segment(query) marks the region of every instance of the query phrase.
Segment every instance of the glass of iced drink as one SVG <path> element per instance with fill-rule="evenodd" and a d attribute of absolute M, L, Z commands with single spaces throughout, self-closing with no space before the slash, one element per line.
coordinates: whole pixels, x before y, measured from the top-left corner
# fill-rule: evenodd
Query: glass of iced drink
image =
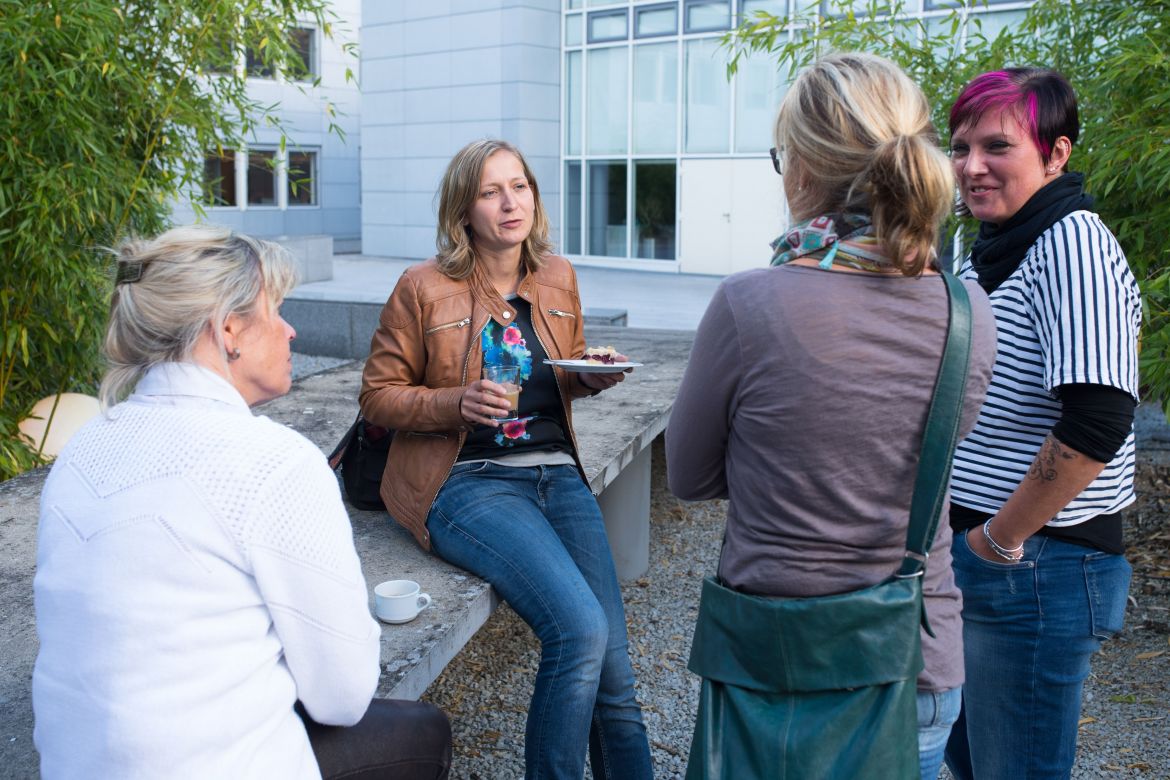
<path fill-rule="evenodd" d="M 510 410 L 507 414 L 492 418 L 498 420 L 515 420 L 518 416 L 518 402 L 520 390 L 519 366 L 485 365 L 482 378 L 505 387 L 504 397 L 508 400 Z"/>

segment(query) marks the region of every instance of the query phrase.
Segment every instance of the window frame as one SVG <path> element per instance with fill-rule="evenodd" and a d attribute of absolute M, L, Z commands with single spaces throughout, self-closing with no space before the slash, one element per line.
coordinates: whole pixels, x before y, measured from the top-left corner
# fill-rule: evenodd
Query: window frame
<path fill-rule="evenodd" d="M 629 8 L 609 9 L 587 12 L 585 22 L 584 40 L 586 44 L 601 44 L 628 41 L 630 37 L 630 27 Z M 594 19 L 614 18 L 621 17 L 625 24 L 625 29 L 623 35 L 610 37 L 594 37 L 593 25 Z"/>
<path fill-rule="evenodd" d="M 631 29 L 631 37 L 635 40 L 651 40 L 655 38 L 670 36 L 677 36 L 679 32 L 679 4 L 675 2 L 668 2 L 664 3 L 653 3 L 633 7 L 633 17 Z M 665 10 L 667 9 L 674 10 L 674 25 L 673 30 L 666 32 L 638 33 L 638 17 L 645 12 Z"/>
<path fill-rule="evenodd" d="M 223 149 L 223 154 L 219 154 L 217 150 L 209 150 L 204 153 L 204 174 L 201 181 L 202 197 L 201 202 L 204 208 L 211 209 L 225 209 L 240 210 L 240 204 L 239 194 L 240 190 L 238 170 L 238 157 L 239 151 L 235 149 Z M 207 164 L 212 159 L 220 160 L 221 172 L 229 160 L 231 173 L 230 180 L 232 202 L 218 203 L 209 198 L 210 182 L 207 176 Z M 225 177 L 221 175 L 218 181 L 223 182 Z"/>
<path fill-rule="evenodd" d="M 308 33 L 309 50 L 305 59 L 306 71 L 303 75 L 287 78 L 288 82 L 309 83 L 316 81 L 321 76 L 320 59 L 320 41 L 319 30 L 315 25 L 303 24 L 290 30 L 290 36 L 299 31 Z"/>
<path fill-rule="evenodd" d="M 320 190 L 319 181 L 320 160 L 321 156 L 319 150 L 314 148 L 297 148 L 290 151 L 286 150 L 283 164 L 281 165 L 284 182 L 282 189 L 284 193 L 286 209 L 301 209 L 319 207 Z M 308 177 L 308 189 L 310 196 L 308 203 L 293 200 L 293 194 L 292 187 L 294 182 L 291 175 L 293 155 L 305 155 L 312 160 L 311 170 Z"/>
<path fill-rule="evenodd" d="M 212 204 L 205 199 L 201 201 L 203 209 L 220 211 L 282 211 L 321 208 L 323 196 L 320 184 L 323 155 L 320 147 L 310 146 L 281 149 L 278 143 L 254 145 L 238 149 L 225 149 L 224 160 L 230 155 L 234 156 L 235 196 L 237 201 L 233 204 Z M 250 158 L 253 153 L 272 153 L 273 159 L 274 203 L 253 203 L 248 200 L 250 191 L 248 176 L 251 167 Z M 291 154 L 307 154 L 312 156 L 314 168 L 310 181 L 312 203 L 291 202 L 289 174 L 290 158 Z M 204 160 L 217 155 L 214 149 L 204 153 Z M 203 192 L 207 191 L 207 181 L 205 177 L 201 182 Z"/>
<path fill-rule="evenodd" d="M 254 73 L 250 63 L 257 49 L 250 46 L 245 46 L 240 57 L 240 64 L 247 79 L 285 83 L 314 83 L 320 76 L 320 44 L 319 29 L 314 25 L 307 23 L 300 23 L 288 29 L 289 42 L 292 46 L 291 38 L 295 31 L 305 31 L 309 33 L 310 49 L 308 55 L 307 71 L 304 75 L 299 74 L 295 75 L 282 71 L 262 71 Z"/>
<path fill-rule="evenodd" d="M 736 10 L 734 0 L 683 0 L 681 27 L 682 33 L 685 35 L 726 31 L 732 29 L 733 19 Z M 709 5 L 724 4 L 727 8 L 726 22 L 721 26 L 703 27 L 691 27 L 689 23 L 689 11 L 692 7 Z"/>

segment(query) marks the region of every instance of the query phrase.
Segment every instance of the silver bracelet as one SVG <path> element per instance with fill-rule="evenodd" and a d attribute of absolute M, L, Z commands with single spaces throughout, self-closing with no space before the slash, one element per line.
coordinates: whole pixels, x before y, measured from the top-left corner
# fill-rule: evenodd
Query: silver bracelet
<path fill-rule="evenodd" d="M 1004 560 L 1014 563 L 1023 559 L 1023 546 L 1022 542 L 1018 547 L 1011 549 L 1005 548 L 995 541 L 990 532 L 990 527 L 994 517 L 988 519 L 983 525 L 983 536 L 994 553 Z"/>

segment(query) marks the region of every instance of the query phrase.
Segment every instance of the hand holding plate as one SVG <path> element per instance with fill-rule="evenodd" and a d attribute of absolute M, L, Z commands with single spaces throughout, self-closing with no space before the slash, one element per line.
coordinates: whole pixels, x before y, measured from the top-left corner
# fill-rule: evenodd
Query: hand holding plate
<path fill-rule="evenodd" d="M 608 389 L 625 379 L 625 374 L 632 371 L 633 367 L 622 370 L 606 373 L 579 373 L 579 380 L 587 387 L 600 392 Z M 630 361 L 626 355 L 620 353 L 614 353 L 614 363 L 625 363 Z"/>

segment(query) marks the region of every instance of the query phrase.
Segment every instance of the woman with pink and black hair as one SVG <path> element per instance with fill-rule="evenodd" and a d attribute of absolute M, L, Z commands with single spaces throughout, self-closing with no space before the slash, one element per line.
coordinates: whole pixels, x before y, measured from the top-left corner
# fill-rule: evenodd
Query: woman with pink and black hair
<path fill-rule="evenodd" d="M 1067 778 L 1073 765 L 1082 688 L 1093 652 L 1122 626 L 1131 569 L 1125 560 L 1119 511 L 1134 501 L 1135 450 L 1132 422 L 1138 389 L 1136 345 L 1141 318 L 1139 291 L 1119 243 L 1094 212 L 1081 175 L 1067 170 L 1079 123 L 1075 93 L 1061 73 L 1037 68 L 1014 68 L 979 75 L 965 87 L 950 112 L 951 155 L 962 201 L 981 226 L 959 275 L 976 279 L 988 293 L 998 326 L 998 354 L 988 396 L 975 427 L 957 449 L 952 486 L 953 567 L 963 598 L 965 672 L 962 713 L 947 750 L 947 763 L 958 778 Z"/>

